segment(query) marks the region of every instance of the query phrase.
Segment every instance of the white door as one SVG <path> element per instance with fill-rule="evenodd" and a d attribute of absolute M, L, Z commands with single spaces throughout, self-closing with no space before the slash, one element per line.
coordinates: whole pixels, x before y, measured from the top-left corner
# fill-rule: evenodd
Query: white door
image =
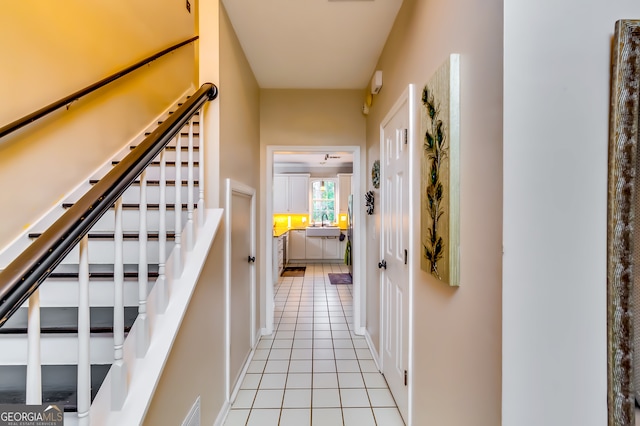
<path fill-rule="evenodd" d="M 225 268 L 226 317 L 227 367 L 227 390 L 229 398 L 239 386 L 239 378 L 255 343 L 256 318 L 255 307 L 255 231 L 256 213 L 255 190 L 238 182 L 227 179 L 227 188 L 225 226 L 225 235 L 227 242 Z"/>
<path fill-rule="evenodd" d="M 379 265 L 381 273 L 382 343 L 382 355 L 383 373 L 406 423 L 408 419 L 408 393 L 407 380 L 408 356 L 409 268 L 408 264 L 409 232 L 409 202 L 408 149 L 409 103 L 408 99 L 394 108 L 381 126 L 381 183 L 380 187 L 381 199 L 381 260 Z"/>

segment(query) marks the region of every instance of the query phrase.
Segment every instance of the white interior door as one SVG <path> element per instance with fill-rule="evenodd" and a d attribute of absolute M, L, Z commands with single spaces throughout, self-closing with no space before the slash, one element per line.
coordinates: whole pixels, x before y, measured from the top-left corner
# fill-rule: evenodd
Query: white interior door
<path fill-rule="evenodd" d="M 227 303 L 227 369 L 228 391 L 230 395 L 239 385 L 239 379 L 253 347 L 255 343 L 255 257 L 255 190 L 242 184 L 227 179 L 226 227 L 227 251 L 226 293 Z"/>
<path fill-rule="evenodd" d="M 404 419 L 408 422 L 408 392 L 407 381 L 408 359 L 409 268 L 408 263 L 409 233 L 409 166 L 408 157 L 409 100 L 407 97 L 404 102 L 394 108 L 381 126 L 381 242 L 381 261 L 379 266 L 381 271 L 382 345 L 382 355 L 383 373 Z"/>

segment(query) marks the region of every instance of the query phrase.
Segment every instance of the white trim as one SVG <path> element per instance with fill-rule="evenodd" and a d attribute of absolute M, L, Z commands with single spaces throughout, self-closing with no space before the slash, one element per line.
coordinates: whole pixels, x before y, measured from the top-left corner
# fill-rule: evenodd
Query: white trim
<path fill-rule="evenodd" d="M 273 232 L 272 224 L 273 210 L 273 199 L 272 195 L 274 168 L 273 156 L 277 151 L 313 152 L 344 151 L 353 153 L 353 174 L 356 178 L 352 180 L 352 191 L 355 200 L 362 200 L 361 179 L 361 147 L 353 145 L 344 146 L 340 145 L 332 146 L 291 146 L 269 145 L 265 148 L 267 152 L 265 174 L 266 189 L 264 195 L 266 208 L 263 228 L 265 240 L 266 278 L 261 284 L 261 294 L 264 298 L 261 302 L 261 312 L 264 326 L 263 335 L 273 334 L 273 327 L 274 305 L 272 248 Z M 364 244 L 364 236 L 365 230 L 362 203 L 356 201 L 353 206 L 356 229 L 354 229 L 354 241 L 352 242 L 355 254 L 353 258 L 353 312 L 354 330 L 357 335 L 363 335 L 366 313 L 366 269 L 364 265 L 366 257 L 366 244 Z"/>
<path fill-rule="evenodd" d="M 215 426 L 223 426 L 224 422 L 225 422 L 231 407 L 231 404 L 227 401 L 225 401 L 218 414 L 213 424 Z"/>
<path fill-rule="evenodd" d="M 408 244 L 409 249 L 407 262 L 409 279 L 408 278 L 407 349 L 407 379 L 408 383 L 407 390 L 407 412 L 408 416 L 407 423 L 412 425 L 413 365 L 413 294 L 415 275 L 415 261 L 420 262 L 420 257 L 415 254 L 416 240 L 415 234 L 420 231 L 414 226 L 416 215 L 419 219 L 420 199 L 418 194 L 417 201 L 414 196 L 414 188 L 417 184 L 418 192 L 420 185 L 419 179 L 409 179 L 408 188 L 409 205 L 408 234 L 409 239 Z M 384 146 L 382 138 L 383 129 L 402 107 L 407 103 L 409 116 L 408 129 L 408 144 L 407 148 L 408 158 L 408 176 L 419 176 L 420 164 L 413 164 L 419 156 L 415 155 L 418 127 L 417 116 L 417 93 L 415 84 L 409 84 L 385 116 L 378 128 L 381 136 L 380 145 L 380 160 L 382 164 L 384 157 Z M 379 341 L 379 347 L 384 349 L 384 327 L 383 296 L 384 296 L 382 275 L 380 275 L 379 288 L 379 298 L 380 302 L 379 323 L 380 334 Z M 384 256 L 382 236 L 381 235 L 379 251 L 381 260 Z M 378 356 L 379 361 L 378 366 L 383 372 L 384 356 Z M 381 176 L 381 183 L 385 177 Z"/>
<path fill-rule="evenodd" d="M 368 331 L 369 330 L 365 330 L 364 335 L 365 339 L 367 343 L 372 356 L 378 370 L 378 371 L 382 372 L 382 367 L 381 358 L 374 345 L 373 344 L 373 340 L 371 336 Z"/>
<path fill-rule="evenodd" d="M 234 194 L 244 195 L 251 198 L 250 226 L 250 255 L 255 256 L 256 250 L 256 190 L 240 182 L 227 178 L 225 182 L 225 235 L 224 274 L 225 288 L 224 292 L 225 302 L 225 394 L 228 401 L 232 401 L 236 391 L 232 390 L 230 365 L 231 361 L 231 299 L 230 295 L 231 281 L 231 253 L 232 233 L 231 228 L 232 214 L 232 198 Z M 255 337 L 256 333 L 256 268 L 255 262 L 251 264 L 250 277 L 250 343 L 251 351 L 246 361 L 235 388 L 237 388 L 253 354 L 256 343 Z"/>

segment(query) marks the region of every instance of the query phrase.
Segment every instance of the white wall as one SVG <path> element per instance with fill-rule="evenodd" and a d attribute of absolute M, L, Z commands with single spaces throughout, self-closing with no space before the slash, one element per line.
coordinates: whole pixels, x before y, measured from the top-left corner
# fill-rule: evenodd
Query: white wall
<path fill-rule="evenodd" d="M 611 40 L 617 18 L 640 18 L 640 4 L 635 0 L 543 0 L 537 1 L 511 0 L 504 3 L 504 209 L 503 314 L 503 426 L 606 425 L 606 226 L 609 83 Z"/>

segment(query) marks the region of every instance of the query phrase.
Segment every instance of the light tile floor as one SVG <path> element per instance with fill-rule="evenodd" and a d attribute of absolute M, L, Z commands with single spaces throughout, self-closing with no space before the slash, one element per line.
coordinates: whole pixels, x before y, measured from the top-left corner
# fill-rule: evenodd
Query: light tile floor
<path fill-rule="evenodd" d="M 378 371 L 364 337 L 352 333 L 352 285 L 331 285 L 328 276 L 330 272 L 348 272 L 344 264 L 308 264 L 304 278 L 280 277 L 275 293 L 274 334 L 261 338 L 240 389 L 225 422 L 225 426 L 296 426 L 307 425 L 322 426 L 357 425 L 400 426 L 404 424 L 384 378 Z"/>

